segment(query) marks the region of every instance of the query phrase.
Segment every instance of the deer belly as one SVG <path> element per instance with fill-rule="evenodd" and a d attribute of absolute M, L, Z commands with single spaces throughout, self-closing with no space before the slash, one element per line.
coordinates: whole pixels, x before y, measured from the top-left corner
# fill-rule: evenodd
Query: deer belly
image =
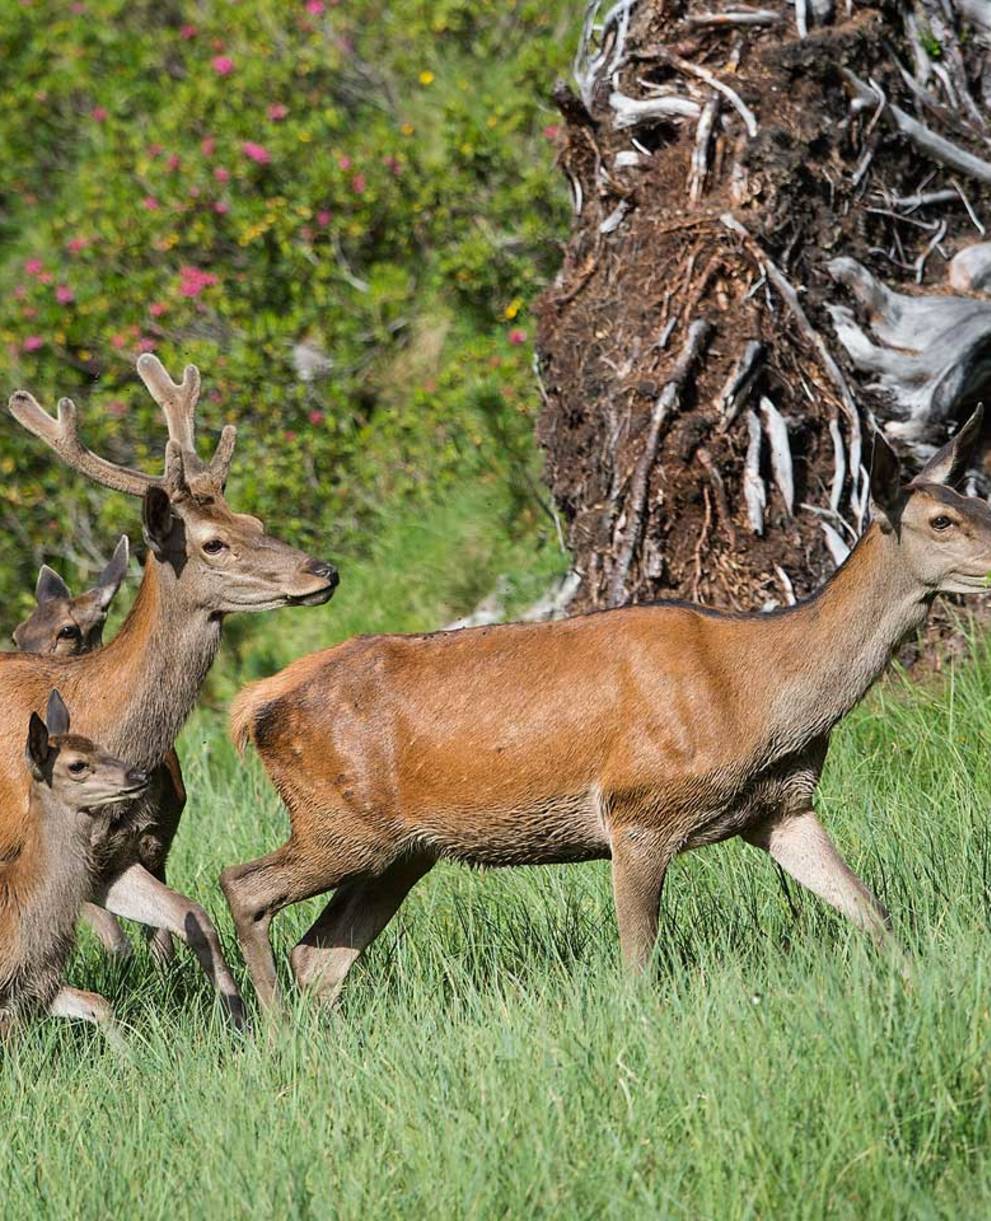
<path fill-rule="evenodd" d="M 418 838 L 441 855 L 479 866 L 491 867 L 564 863 L 603 858 L 609 856 L 609 841 L 601 820 L 598 799 L 593 792 L 569 795 L 557 795 L 521 808 L 503 807 L 483 814 L 451 812 L 434 826 L 425 826 Z"/>

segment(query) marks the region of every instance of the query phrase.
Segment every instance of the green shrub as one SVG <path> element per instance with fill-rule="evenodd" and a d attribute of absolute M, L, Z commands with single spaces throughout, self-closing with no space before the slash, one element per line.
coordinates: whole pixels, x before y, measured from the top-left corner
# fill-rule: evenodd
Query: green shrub
<path fill-rule="evenodd" d="M 80 400 L 87 440 L 102 453 L 152 470 L 161 462 L 162 424 L 133 371 L 138 352 L 154 348 L 175 377 L 189 360 L 203 370 L 202 431 L 213 435 L 227 419 L 243 426 L 231 498 L 295 541 L 336 553 L 361 551 L 383 508 L 404 499 L 437 501 L 455 481 L 508 477 L 529 458 L 534 402 L 526 305 L 553 270 L 567 210 L 553 162 L 555 127 L 546 96 L 565 59 L 574 15 L 566 5 L 459 0 L 443 3 L 221 2 L 205 5 L 89 0 L 58 7 L 25 1 L 8 6 L 0 38 L 8 94 L 0 111 L 0 146 L 6 148 L 0 256 L 0 344 L 6 355 L 6 392 L 25 385 L 51 408 L 62 393 Z M 0 432 L 7 548 L 0 560 L 0 593 L 24 597 L 41 555 L 84 570 L 105 552 L 116 529 L 136 530 L 136 507 L 67 475 L 47 452 L 9 423 Z M 304 381 L 295 367 L 299 344 L 330 364 L 322 376 Z"/>

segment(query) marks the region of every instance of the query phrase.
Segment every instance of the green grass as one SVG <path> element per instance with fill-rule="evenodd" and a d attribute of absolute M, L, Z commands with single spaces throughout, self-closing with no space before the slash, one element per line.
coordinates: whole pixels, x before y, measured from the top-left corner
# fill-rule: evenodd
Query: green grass
<path fill-rule="evenodd" d="M 423 882 L 352 976 L 340 1011 L 328 1016 L 297 998 L 285 1029 L 240 1043 L 225 1032 L 203 980 L 186 953 L 163 978 L 142 951 L 124 968 L 108 964 L 85 939 L 69 970 L 72 982 L 110 995 L 128 1029 L 128 1052 L 115 1056 L 90 1029 L 47 1021 L 31 1029 L 0 1065 L 0 1199 L 5 1217 L 238 1217 L 959 1217 L 991 1214 L 991 951 L 989 706 L 991 649 L 978 639 L 967 662 L 926 684 L 892 677 L 835 734 L 818 808 L 851 863 L 884 898 L 917 963 L 911 988 L 837 917 L 781 879 L 767 859 L 739 843 L 710 848 L 678 860 L 670 871 L 655 971 L 648 981 L 630 982 L 620 973 L 607 865 L 481 873 L 442 865 Z M 497 544 L 498 520 L 479 517 L 470 497 L 384 539 L 373 559 L 349 573 L 323 621 L 328 638 L 363 627 L 422 626 L 459 610 L 513 560 L 523 601 L 560 561 L 525 537 Z M 286 820 L 255 759 L 237 763 L 218 715 L 201 711 L 180 745 L 192 799 L 170 864 L 174 883 L 208 905 L 240 970 L 216 876 L 223 865 L 266 851 L 285 838 Z M 279 964 L 320 901 L 280 916 L 274 929 Z M 313 631 L 299 611 L 272 621 L 264 640 Z M 456 548 L 475 537 L 475 562 L 465 565 Z"/>

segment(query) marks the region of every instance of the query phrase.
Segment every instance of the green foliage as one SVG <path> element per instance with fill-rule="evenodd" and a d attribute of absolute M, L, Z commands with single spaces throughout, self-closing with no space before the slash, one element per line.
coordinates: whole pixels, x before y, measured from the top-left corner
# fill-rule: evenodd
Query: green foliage
<path fill-rule="evenodd" d="M 161 461 L 161 421 L 133 372 L 136 354 L 152 347 L 175 375 L 191 360 L 203 371 L 202 430 L 212 435 L 229 419 L 243 428 L 231 491 L 237 507 L 263 514 L 282 535 L 326 553 L 359 551 L 396 499 L 432 502 L 465 478 L 511 478 L 528 447 L 534 409 L 527 304 L 552 272 L 567 213 L 553 161 L 553 114 L 544 99 L 567 54 L 576 16 L 562 0 L 549 6 L 526 0 L 325 4 L 320 0 L 159 4 L 150 0 L 85 0 L 55 7 L 35 1 L 9 5 L 0 32 L 7 98 L 0 112 L 0 145 L 6 152 L 0 225 L 0 332 L 8 390 L 26 385 L 50 408 L 61 393 L 83 400 L 86 437 L 100 452 L 154 471 Z M 0 435 L 4 522 L 12 542 L 0 562 L 0 591 L 7 600 L 29 587 L 37 559 L 61 555 L 89 567 L 119 528 L 135 529 L 135 507 L 66 475 L 42 447 L 8 425 Z M 292 352 L 304 343 L 334 362 L 327 375 L 306 382 L 297 373 Z"/>

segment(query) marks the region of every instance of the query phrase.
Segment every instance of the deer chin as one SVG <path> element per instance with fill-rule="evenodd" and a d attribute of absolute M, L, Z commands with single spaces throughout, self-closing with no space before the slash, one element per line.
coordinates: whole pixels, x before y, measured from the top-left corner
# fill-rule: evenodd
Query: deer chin
<path fill-rule="evenodd" d="M 291 595 L 287 598 L 286 605 L 293 606 L 316 606 L 323 605 L 331 599 L 336 589 L 336 581 L 306 595 Z"/>

